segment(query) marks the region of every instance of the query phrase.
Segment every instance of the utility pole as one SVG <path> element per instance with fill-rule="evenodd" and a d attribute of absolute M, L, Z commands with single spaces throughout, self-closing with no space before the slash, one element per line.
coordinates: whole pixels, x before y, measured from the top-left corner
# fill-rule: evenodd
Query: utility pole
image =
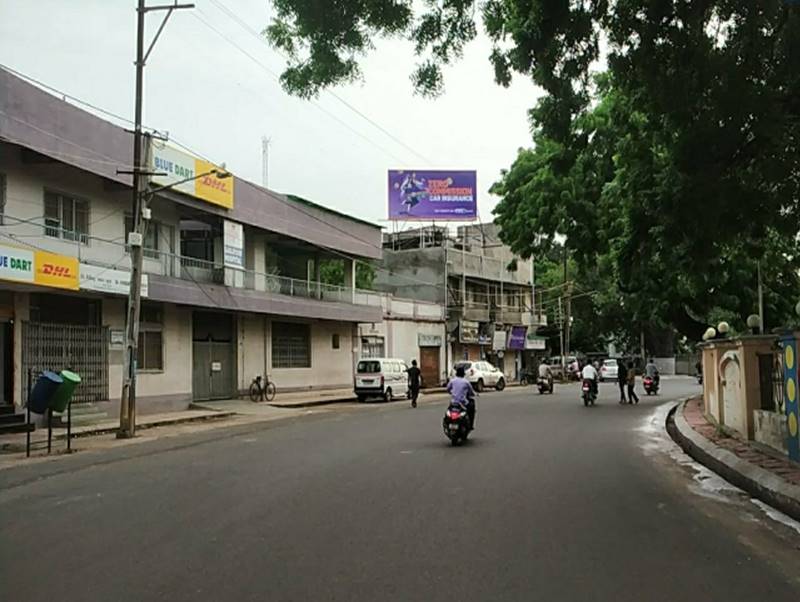
<path fill-rule="evenodd" d="M 262 136 L 262 184 L 264 188 L 268 188 L 269 184 L 269 149 L 272 139 L 266 136 Z"/>
<path fill-rule="evenodd" d="M 760 259 L 757 263 L 758 294 L 758 307 L 760 327 L 759 328 L 761 334 L 765 333 L 764 313 L 763 296 L 762 278 L 760 266 Z"/>
<path fill-rule="evenodd" d="M 564 338 L 564 349 L 565 363 L 566 361 L 566 357 L 569 353 L 570 343 L 570 336 L 571 304 L 571 286 L 568 281 L 568 255 L 566 241 L 565 239 L 564 248 L 564 256 L 563 261 L 564 279 L 565 305 Z"/>
<path fill-rule="evenodd" d="M 123 363 L 123 377 L 120 406 L 120 424 L 117 436 L 121 438 L 135 437 L 136 408 L 136 399 L 135 395 L 141 294 L 141 281 L 143 254 L 143 246 L 146 224 L 143 214 L 145 193 L 148 186 L 149 164 L 144 166 L 142 161 L 144 148 L 142 127 L 144 66 L 155 44 L 173 11 L 177 9 L 193 8 L 195 4 L 178 4 L 176 0 L 173 4 L 147 7 L 144 0 L 138 0 L 137 13 L 136 75 L 135 92 L 135 114 L 133 138 L 132 200 L 132 227 L 126 238 L 131 251 L 131 271 L 129 297 L 126 319 L 126 347 Z M 167 11 L 165 16 L 146 52 L 144 46 L 145 14 L 150 11 Z M 149 142 L 144 157 L 149 159 Z"/>

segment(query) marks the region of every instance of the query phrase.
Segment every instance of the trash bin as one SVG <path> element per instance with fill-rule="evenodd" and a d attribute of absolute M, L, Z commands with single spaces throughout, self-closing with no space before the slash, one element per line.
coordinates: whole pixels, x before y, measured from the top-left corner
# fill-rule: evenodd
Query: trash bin
<path fill-rule="evenodd" d="M 44 371 L 39 377 L 37 381 L 29 395 L 28 404 L 32 412 L 40 414 L 44 414 L 47 410 L 54 394 L 63 381 L 59 375 L 51 371 Z"/>
<path fill-rule="evenodd" d="M 64 370 L 59 374 L 63 381 L 58 387 L 50 401 L 50 408 L 55 412 L 61 413 L 65 411 L 77 385 L 82 381 L 79 375 L 68 370 Z"/>

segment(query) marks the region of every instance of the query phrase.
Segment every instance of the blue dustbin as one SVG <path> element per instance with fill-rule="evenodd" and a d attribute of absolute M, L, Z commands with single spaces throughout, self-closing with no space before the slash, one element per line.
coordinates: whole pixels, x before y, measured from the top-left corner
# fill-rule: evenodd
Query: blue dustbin
<path fill-rule="evenodd" d="M 30 394 L 28 402 L 31 411 L 40 414 L 44 414 L 48 409 L 51 399 L 64 380 L 57 374 L 51 371 L 44 371 L 39 377 Z"/>

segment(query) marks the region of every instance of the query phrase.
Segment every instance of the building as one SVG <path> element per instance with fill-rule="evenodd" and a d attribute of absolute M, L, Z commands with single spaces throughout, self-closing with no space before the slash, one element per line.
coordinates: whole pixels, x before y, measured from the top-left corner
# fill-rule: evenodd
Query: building
<path fill-rule="evenodd" d="M 533 310 L 532 262 L 515 256 L 499 239 L 499 232 L 495 223 L 459 227 L 453 237 L 448 228 L 438 227 L 419 228 L 386 235 L 384 239 L 383 269 L 378 271 L 374 285 L 378 289 L 400 297 L 441 304 L 445 307 L 448 337 L 445 353 L 448 371 L 455 361 L 487 359 L 502 369 L 509 380 L 516 379 L 521 369 L 531 364 L 532 354 L 543 349 L 544 339 L 536 336 L 536 329 L 545 323 L 543 317 Z"/>
<path fill-rule="evenodd" d="M 417 300 L 395 298 L 386 293 L 382 301 L 383 322 L 360 324 L 360 341 L 361 357 L 388 357 L 404 359 L 409 366 L 412 360 L 418 360 L 424 387 L 434 387 L 447 381 L 445 349 L 446 333 L 443 305 Z"/>
<path fill-rule="evenodd" d="M 355 261 L 381 259 L 381 228 L 296 198 L 280 195 L 236 177 L 225 180 L 208 175 L 157 192 L 152 198 L 144 248 L 143 300 L 138 355 L 137 406 L 141 413 L 183 408 L 193 400 L 231 397 L 246 391 L 255 375 L 268 373 L 280 391 L 352 386 L 353 361 L 359 354 L 358 324 L 382 321 L 382 297 L 355 289 Z M 96 403 L 111 415 L 117 412 L 122 383 L 124 333 L 130 266 L 126 237 L 131 209 L 131 177 L 117 171 L 132 169 L 132 135 L 126 130 L 82 110 L 0 69 L 0 401 L 25 402 L 29 372 L 70 367 L 84 378 L 75 400 Z M 215 166 L 154 140 L 150 150 L 151 166 L 172 184 L 187 176 L 207 174 Z M 340 287 L 320 283 L 320 265 L 325 261 L 343 261 L 345 279 Z"/>

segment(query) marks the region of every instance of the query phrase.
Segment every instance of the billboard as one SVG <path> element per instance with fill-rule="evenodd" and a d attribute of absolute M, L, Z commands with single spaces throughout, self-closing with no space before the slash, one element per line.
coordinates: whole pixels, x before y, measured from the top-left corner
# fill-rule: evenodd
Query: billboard
<path fill-rule="evenodd" d="M 395 170 L 389 170 L 388 175 L 388 211 L 390 220 L 420 220 L 469 221 L 477 218 L 477 200 L 476 171 Z"/>
<path fill-rule="evenodd" d="M 508 336 L 507 348 L 511 350 L 525 350 L 527 327 L 517 325 L 512 327 Z"/>
<path fill-rule="evenodd" d="M 221 179 L 208 173 L 217 166 L 169 146 L 153 142 L 152 147 L 152 170 L 161 174 L 152 176 L 152 183 L 161 186 L 170 186 L 176 190 L 205 201 L 231 210 L 234 205 L 233 178 Z"/>

